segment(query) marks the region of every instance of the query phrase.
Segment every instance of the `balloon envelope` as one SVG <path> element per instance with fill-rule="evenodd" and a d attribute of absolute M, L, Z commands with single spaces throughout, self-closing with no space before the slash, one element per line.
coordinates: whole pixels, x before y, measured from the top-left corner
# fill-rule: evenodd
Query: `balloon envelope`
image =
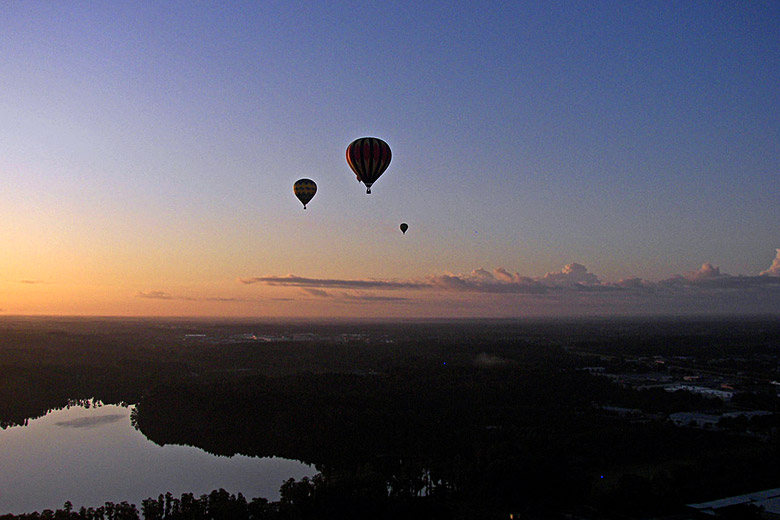
<path fill-rule="evenodd" d="M 362 181 L 367 187 L 366 193 L 371 193 L 370 187 L 388 167 L 392 157 L 391 151 L 389 145 L 381 139 L 370 137 L 364 137 L 355 140 L 346 148 L 346 159 L 348 164 L 356 175 L 359 181 Z"/>
<path fill-rule="evenodd" d="M 408 228 L 408 224 L 404 223 L 401 223 L 400 226 L 400 230 L 401 230 L 403 234 L 405 234 Z"/>
<path fill-rule="evenodd" d="M 317 191 L 317 187 L 315 182 L 309 179 L 301 179 L 295 182 L 293 189 L 296 196 L 301 202 L 303 206 L 306 210 L 306 205 L 313 197 Z"/>

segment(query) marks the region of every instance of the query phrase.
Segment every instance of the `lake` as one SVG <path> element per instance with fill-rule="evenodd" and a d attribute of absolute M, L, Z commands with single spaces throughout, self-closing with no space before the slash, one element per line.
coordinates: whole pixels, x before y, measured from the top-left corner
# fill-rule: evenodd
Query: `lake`
<path fill-rule="evenodd" d="M 0 431 L 0 514 L 16 514 L 61 508 L 66 500 L 70 500 L 75 508 L 101 506 L 107 501 L 135 503 L 139 510 L 143 499 L 170 492 L 177 497 L 184 493 L 193 493 L 196 497 L 222 487 L 230 493 L 242 493 L 249 500 L 257 496 L 277 501 L 281 483 L 291 477 L 297 479 L 315 474 L 314 467 L 294 460 L 250 457 L 238 455 L 230 457 L 212 455 L 194 447 L 174 445 L 157 446 L 132 426 L 129 419 L 133 406 L 94 405 L 76 406 L 52 411 L 43 417 L 29 421 L 26 426 L 15 426 Z"/>

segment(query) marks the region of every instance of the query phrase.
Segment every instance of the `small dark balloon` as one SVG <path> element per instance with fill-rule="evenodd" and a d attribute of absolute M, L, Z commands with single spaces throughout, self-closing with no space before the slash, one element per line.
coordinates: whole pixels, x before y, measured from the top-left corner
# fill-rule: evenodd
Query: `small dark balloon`
<path fill-rule="evenodd" d="M 400 226 L 400 230 L 401 230 L 403 234 L 405 234 L 408 228 L 408 224 L 404 223 L 401 223 Z"/>
<path fill-rule="evenodd" d="M 294 183 L 294 193 L 303 205 L 304 209 L 306 209 L 306 205 L 313 197 L 316 193 L 317 189 L 316 183 L 309 179 L 300 179 Z"/>

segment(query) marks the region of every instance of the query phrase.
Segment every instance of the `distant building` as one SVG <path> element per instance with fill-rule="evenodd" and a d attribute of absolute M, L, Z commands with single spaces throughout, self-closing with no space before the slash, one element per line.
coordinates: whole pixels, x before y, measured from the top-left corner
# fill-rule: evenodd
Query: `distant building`
<path fill-rule="evenodd" d="M 664 387 L 666 391 L 671 392 L 682 390 L 710 397 L 716 397 L 724 401 L 730 401 L 733 397 L 735 392 L 731 391 L 721 390 L 702 386 L 682 384 L 672 384 Z"/>
<path fill-rule="evenodd" d="M 754 417 L 765 416 L 773 415 L 773 412 L 762 410 L 754 410 L 752 411 L 742 411 L 728 412 L 723 414 L 723 417 L 729 417 L 734 418 L 738 417 L 743 416 L 749 419 Z"/>
<path fill-rule="evenodd" d="M 677 412 L 669 415 L 669 419 L 677 426 L 695 426 L 701 428 L 715 428 L 721 417 L 721 415 L 701 413 L 699 412 Z"/>
<path fill-rule="evenodd" d="M 772 415 L 772 412 L 766 411 L 737 411 L 720 414 L 711 414 L 700 412 L 679 412 L 670 414 L 669 419 L 677 426 L 693 426 L 701 428 L 716 428 L 721 418 L 736 418 L 742 416 L 748 419 L 760 416 Z"/>
<path fill-rule="evenodd" d="M 715 516 L 719 516 L 725 510 L 729 508 L 746 505 L 752 505 L 763 509 L 762 517 L 770 519 L 780 519 L 780 488 L 768 490 L 725 498 L 703 503 L 693 504 L 687 504 L 686 506 L 706 515 Z"/>

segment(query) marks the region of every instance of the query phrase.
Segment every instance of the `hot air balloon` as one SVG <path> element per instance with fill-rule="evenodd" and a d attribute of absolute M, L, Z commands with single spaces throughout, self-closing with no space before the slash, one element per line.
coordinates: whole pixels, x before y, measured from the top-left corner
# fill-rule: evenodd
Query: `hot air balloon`
<path fill-rule="evenodd" d="M 405 234 L 408 228 L 408 224 L 406 223 L 401 223 L 400 226 L 400 230 L 401 230 L 403 234 Z"/>
<path fill-rule="evenodd" d="M 304 178 L 295 182 L 293 189 L 294 189 L 294 193 L 303 205 L 304 209 L 306 209 L 306 205 L 313 197 L 317 191 L 317 187 L 315 182 L 309 179 Z"/>
<path fill-rule="evenodd" d="M 366 193 L 370 194 L 372 185 L 387 168 L 391 160 L 392 155 L 390 148 L 387 143 L 380 139 L 372 137 L 364 137 L 355 140 L 346 148 L 346 159 L 348 164 L 356 175 L 359 181 L 362 181 L 367 187 Z"/>

